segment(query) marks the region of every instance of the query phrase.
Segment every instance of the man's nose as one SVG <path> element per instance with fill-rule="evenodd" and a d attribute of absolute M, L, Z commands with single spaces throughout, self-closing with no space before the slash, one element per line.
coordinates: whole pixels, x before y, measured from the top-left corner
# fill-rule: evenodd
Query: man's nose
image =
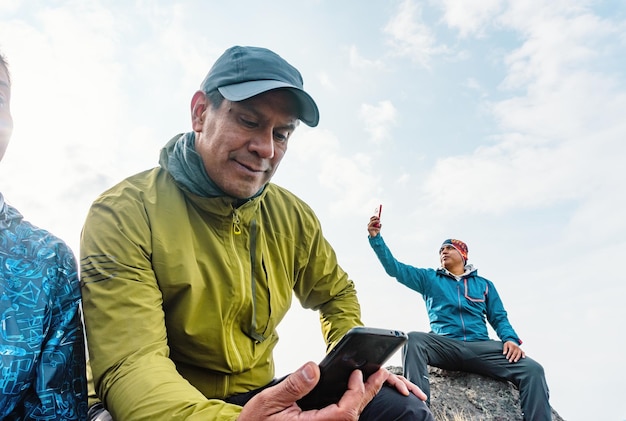
<path fill-rule="evenodd" d="M 256 134 L 250 141 L 250 150 L 258 154 L 261 158 L 270 159 L 274 157 L 274 144 L 273 133 L 270 129 Z"/>

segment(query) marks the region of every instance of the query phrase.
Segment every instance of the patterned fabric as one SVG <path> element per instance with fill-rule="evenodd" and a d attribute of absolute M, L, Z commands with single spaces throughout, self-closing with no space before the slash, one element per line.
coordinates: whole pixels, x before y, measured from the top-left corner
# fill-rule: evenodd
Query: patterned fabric
<path fill-rule="evenodd" d="M 468 259 L 468 247 L 463 241 L 455 239 L 446 239 L 442 244 L 440 251 L 440 253 L 444 246 L 449 245 L 455 248 L 460 253 L 466 263 Z"/>
<path fill-rule="evenodd" d="M 16 209 L 6 204 L 0 193 L 0 420 L 86 420 L 86 407 L 85 350 L 80 309 L 80 294 L 74 255 L 65 243 L 51 234 L 28 223 Z"/>

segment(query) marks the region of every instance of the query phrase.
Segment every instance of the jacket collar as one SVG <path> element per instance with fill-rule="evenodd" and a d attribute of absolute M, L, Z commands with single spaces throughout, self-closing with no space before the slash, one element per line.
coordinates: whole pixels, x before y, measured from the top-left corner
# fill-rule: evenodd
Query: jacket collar
<path fill-rule="evenodd" d="M 8 229 L 13 221 L 20 221 L 24 218 L 19 211 L 6 203 L 1 192 L 0 195 L 0 229 Z"/>
<path fill-rule="evenodd" d="M 466 264 L 464 269 L 465 269 L 464 273 L 460 275 L 457 275 L 453 274 L 446 269 L 442 267 L 438 268 L 437 271 L 440 274 L 459 280 L 465 277 L 476 274 L 477 270 L 472 264 Z"/>

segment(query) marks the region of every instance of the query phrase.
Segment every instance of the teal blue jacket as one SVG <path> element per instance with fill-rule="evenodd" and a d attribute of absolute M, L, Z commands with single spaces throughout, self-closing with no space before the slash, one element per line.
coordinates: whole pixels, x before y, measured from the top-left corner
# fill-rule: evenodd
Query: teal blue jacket
<path fill-rule="evenodd" d="M 522 342 L 510 324 L 502 302 L 493 283 L 477 274 L 477 270 L 471 268 L 458 280 L 444 269 L 417 268 L 400 262 L 396 260 L 380 235 L 369 237 L 370 244 L 388 275 L 396 278 L 400 283 L 421 294 L 425 302 L 432 332 L 444 336 L 463 341 L 484 341 L 489 339 L 486 321 L 490 324 L 503 342 L 512 341 L 518 344 Z"/>
<path fill-rule="evenodd" d="M 6 203 L 0 192 L 0 420 L 38 420 L 73 421 L 87 419 L 87 397 L 85 367 L 85 348 L 80 309 L 80 293 L 75 258 L 69 247 L 61 240 L 47 231 L 39 228 L 24 220 L 20 212 Z"/>

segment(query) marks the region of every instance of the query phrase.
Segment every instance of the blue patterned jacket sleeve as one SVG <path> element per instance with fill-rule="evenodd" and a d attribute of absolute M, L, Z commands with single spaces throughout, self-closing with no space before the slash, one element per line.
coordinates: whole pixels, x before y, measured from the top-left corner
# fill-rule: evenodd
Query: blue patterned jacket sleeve
<path fill-rule="evenodd" d="M 18 211 L 0 201 L 0 420 L 86 420 L 86 393 L 85 349 L 80 306 L 80 295 L 75 258 L 68 246 L 55 236 L 24 221 Z"/>

